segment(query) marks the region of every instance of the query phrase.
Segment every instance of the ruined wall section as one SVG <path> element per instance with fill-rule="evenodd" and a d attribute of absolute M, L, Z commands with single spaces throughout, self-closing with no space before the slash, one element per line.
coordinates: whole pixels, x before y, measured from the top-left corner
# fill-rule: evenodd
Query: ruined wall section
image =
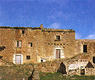
<path fill-rule="evenodd" d="M 92 62 L 95 68 L 95 63 L 93 63 L 93 57 L 95 57 L 95 40 L 92 40 L 84 39 L 82 40 L 76 40 L 76 53 L 81 54 L 80 59 L 85 59 L 91 62 L 91 64 Z M 83 45 L 87 45 L 87 52 L 83 52 Z"/>
<path fill-rule="evenodd" d="M 95 40 L 92 40 L 84 39 L 82 40 L 76 40 L 76 52 L 79 53 L 84 53 L 83 50 L 83 45 L 87 45 L 87 53 L 89 53 L 93 54 L 94 51 L 95 53 Z"/>

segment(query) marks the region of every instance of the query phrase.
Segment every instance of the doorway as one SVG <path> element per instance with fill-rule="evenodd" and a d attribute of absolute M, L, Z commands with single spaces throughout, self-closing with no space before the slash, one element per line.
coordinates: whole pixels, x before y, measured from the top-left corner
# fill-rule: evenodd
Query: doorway
<path fill-rule="evenodd" d="M 60 65 L 60 66 L 57 71 L 58 72 L 62 73 L 63 74 L 67 74 L 66 69 L 66 67 L 64 63 L 62 61 Z"/>
<path fill-rule="evenodd" d="M 56 56 L 57 60 L 59 58 L 61 58 L 61 50 L 60 49 L 56 49 Z"/>
<path fill-rule="evenodd" d="M 22 64 L 22 60 L 23 62 L 22 58 L 23 59 L 21 54 L 16 54 L 15 57 L 15 64 Z"/>
<path fill-rule="evenodd" d="M 85 69 L 81 69 L 80 73 L 81 75 L 85 75 Z"/>

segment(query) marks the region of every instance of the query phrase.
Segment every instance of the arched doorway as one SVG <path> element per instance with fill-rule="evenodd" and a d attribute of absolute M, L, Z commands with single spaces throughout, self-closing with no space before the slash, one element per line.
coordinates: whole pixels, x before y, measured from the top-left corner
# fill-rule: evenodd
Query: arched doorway
<path fill-rule="evenodd" d="M 66 67 L 64 63 L 62 61 L 59 68 L 57 71 L 58 72 L 62 73 L 63 74 L 67 74 L 66 69 Z"/>

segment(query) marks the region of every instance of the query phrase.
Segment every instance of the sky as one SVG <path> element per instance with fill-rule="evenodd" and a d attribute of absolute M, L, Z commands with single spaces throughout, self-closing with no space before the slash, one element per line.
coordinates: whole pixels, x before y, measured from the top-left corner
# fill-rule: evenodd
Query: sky
<path fill-rule="evenodd" d="M 39 27 L 41 23 L 42 24 L 43 24 L 45 28 L 65 29 L 71 29 L 75 30 L 76 34 L 76 39 L 95 39 L 95 0 L 0 0 L 0 26 L 4 26 L 19 27 Z"/>

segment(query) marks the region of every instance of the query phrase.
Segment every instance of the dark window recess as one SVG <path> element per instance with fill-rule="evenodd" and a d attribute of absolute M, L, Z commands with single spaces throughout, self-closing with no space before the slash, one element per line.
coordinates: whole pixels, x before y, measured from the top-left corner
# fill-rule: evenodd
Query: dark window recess
<path fill-rule="evenodd" d="M 5 48 L 5 46 L 0 46 L 0 51 L 4 50 Z"/>
<path fill-rule="evenodd" d="M 42 62 L 43 62 L 42 58 L 41 61 Z"/>
<path fill-rule="evenodd" d="M 60 41 L 58 40 L 60 40 L 60 36 L 56 36 L 56 40 Z"/>
<path fill-rule="evenodd" d="M 62 45 L 61 43 L 60 45 Z"/>
<path fill-rule="evenodd" d="M 83 45 L 83 52 L 87 52 L 87 45 Z"/>
<path fill-rule="evenodd" d="M 81 69 L 80 73 L 81 75 L 85 75 L 85 69 Z"/>
<path fill-rule="evenodd" d="M 95 63 L 95 57 L 93 57 L 93 63 Z"/>
<path fill-rule="evenodd" d="M 17 47 L 19 47 L 19 41 L 17 41 Z"/>
<path fill-rule="evenodd" d="M 32 47 L 32 43 L 30 43 L 30 47 Z"/>
<path fill-rule="evenodd" d="M 21 47 L 22 45 L 22 41 L 17 41 L 17 47 Z"/>
<path fill-rule="evenodd" d="M 26 59 L 29 60 L 30 58 L 30 56 L 26 56 Z"/>
<path fill-rule="evenodd" d="M 0 56 L 0 58 L 1 60 L 3 56 Z"/>
<path fill-rule="evenodd" d="M 50 45 L 50 43 L 47 44 Z"/>
<path fill-rule="evenodd" d="M 26 33 L 25 32 L 25 30 L 22 30 L 22 34 Z"/>
<path fill-rule="evenodd" d="M 56 45 L 56 43 L 53 44 Z"/>

